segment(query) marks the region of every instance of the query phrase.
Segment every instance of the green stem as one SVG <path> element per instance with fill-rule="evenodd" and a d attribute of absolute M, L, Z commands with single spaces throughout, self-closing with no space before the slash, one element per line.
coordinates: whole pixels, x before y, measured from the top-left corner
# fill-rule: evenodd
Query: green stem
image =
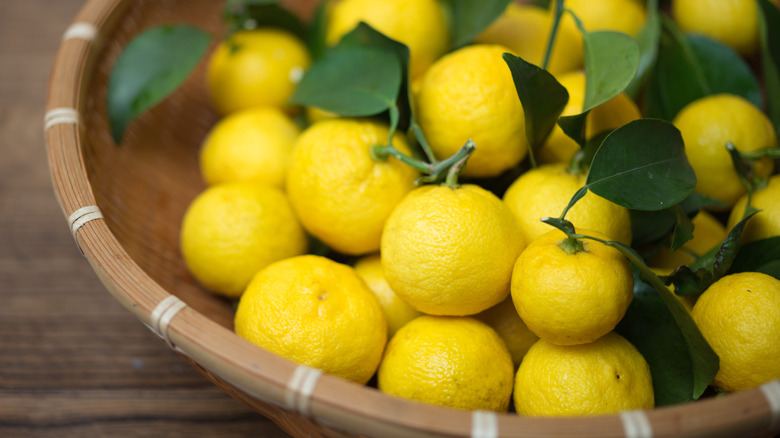
<path fill-rule="evenodd" d="M 398 107 L 394 102 L 388 108 L 389 112 L 390 126 L 388 134 L 388 138 L 387 143 L 388 145 L 392 145 L 392 140 L 394 136 L 398 126 L 400 119 L 400 115 Z"/>
<path fill-rule="evenodd" d="M 412 118 L 410 126 L 410 130 L 412 131 L 425 155 L 430 163 L 434 164 L 438 162 L 438 161 L 435 155 L 427 142 L 421 129 L 414 119 Z"/>
<path fill-rule="evenodd" d="M 377 161 L 384 161 L 390 156 L 408 165 L 421 173 L 429 174 L 433 171 L 433 166 L 429 164 L 411 157 L 403 153 L 390 144 L 386 145 L 375 145 L 370 148 L 370 153 L 373 159 Z"/>
<path fill-rule="evenodd" d="M 582 241 L 572 235 L 567 235 L 567 238 L 560 242 L 558 245 L 561 248 L 569 255 L 584 251 L 584 247 Z"/>
<path fill-rule="evenodd" d="M 780 147 L 775 147 L 773 148 L 767 148 L 752 152 L 742 152 L 738 151 L 740 157 L 750 160 L 756 160 L 764 158 L 770 158 L 775 159 L 780 158 Z"/>
<path fill-rule="evenodd" d="M 475 144 L 470 138 L 456 154 L 444 161 L 453 160 L 453 165 L 443 167 L 441 169 L 448 168 L 447 175 L 445 182 L 446 185 L 454 189 L 458 187 L 458 177 L 468 159 L 476 148 Z"/>
<path fill-rule="evenodd" d="M 559 27 L 562 15 L 564 11 L 563 6 L 563 0 L 556 0 L 555 11 L 553 19 L 553 26 L 547 44 L 544 58 L 541 68 L 547 70 L 549 63 L 550 59 L 552 50 L 554 43 Z"/>
<path fill-rule="evenodd" d="M 587 194 L 588 186 L 586 185 L 579 189 L 572 197 L 568 205 L 564 209 L 559 217 L 559 219 L 563 220 L 568 212 L 576 203 L 578 201 Z"/>

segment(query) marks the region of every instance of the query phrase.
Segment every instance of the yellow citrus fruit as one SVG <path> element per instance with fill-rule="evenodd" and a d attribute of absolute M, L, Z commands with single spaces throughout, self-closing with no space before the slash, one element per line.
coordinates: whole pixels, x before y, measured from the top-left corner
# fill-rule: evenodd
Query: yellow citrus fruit
<path fill-rule="evenodd" d="M 380 162 L 372 159 L 369 148 L 387 143 L 389 130 L 385 124 L 369 120 L 345 119 L 337 118 L 315 123 L 301 133 L 295 145 L 288 169 L 287 192 L 293 206 L 307 231 L 337 251 L 348 254 L 365 254 L 378 251 L 380 244 L 380 238 L 385 221 L 400 200 L 414 188 L 414 182 L 418 174 L 408 166 L 392 158 Z M 409 149 L 403 136 L 397 133 L 393 138 L 394 147 L 409 155 Z"/>
<path fill-rule="evenodd" d="M 692 220 L 694 227 L 693 234 L 693 238 L 687 242 L 680 248 L 673 252 L 669 252 L 669 247 L 665 246 L 658 251 L 651 260 L 651 265 L 655 267 L 673 269 L 679 266 L 692 264 L 699 257 L 716 247 L 721 245 L 727 236 L 728 232 L 722 223 L 708 212 L 701 210 Z"/>
<path fill-rule="evenodd" d="M 180 236 L 181 251 L 188 268 L 198 281 L 213 292 L 230 297 L 237 297 L 241 295 L 252 277 L 262 268 L 275 261 L 305 253 L 308 244 L 307 238 L 284 193 L 275 188 L 247 182 L 236 182 L 215 185 L 208 188 L 192 201 L 183 218 Z"/>
<path fill-rule="evenodd" d="M 780 235 L 780 175 L 776 175 L 769 178 L 768 185 L 762 189 L 753 193 L 751 200 L 751 206 L 761 211 L 748 220 L 743 231 L 742 238 L 742 242 L 746 243 Z M 747 201 L 747 195 L 744 195 L 735 205 L 730 214 L 728 221 L 728 228 L 731 229 L 742 219 Z"/>
<path fill-rule="evenodd" d="M 574 195 L 584 184 L 586 176 L 568 173 L 565 163 L 554 163 L 541 165 L 524 173 L 509 186 L 502 199 L 518 220 L 520 228 L 526 242 L 531 242 L 553 228 L 544 223 L 540 219 L 546 217 L 558 217 Z M 568 211 L 566 218 L 578 228 L 592 229 L 602 233 L 612 239 L 630 246 L 632 234 L 629 210 L 591 192 L 589 192 Z"/>
<path fill-rule="evenodd" d="M 501 338 L 487 325 L 471 317 L 453 317 L 425 315 L 413 320 L 400 329 L 388 343 L 386 351 L 377 373 L 379 389 L 385 393 L 422 402 L 467 410 L 489 410 L 507 412 L 511 395 L 513 368 L 511 357 Z"/>
<path fill-rule="evenodd" d="M 744 185 L 739 180 L 726 147 L 727 142 L 732 142 L 740 152 L 751 152 L 777 146 L 778 142 L 773 126 L 767 116 L 759 109 L 742 97 L 728 94 L 717 94 L 698 99 L 684 107 L 675 118 L 673 123 L 680 131 L 684 140 L 687 157 L 697 176 L 696 191 L 727 203 L 731 206 L 747 191 Z M 765 158 L 755 162 L 755 173 L 765 178 L 771 174 L 774 166 L 771 159 Z"/>
<path fill-rule="evenodd" d="M 590 32 L 606 30 L 622 32 L 636 37 L 646 21 L 646 13 L 643 3 L 637 0 L 564 0 L 564 7 L 573 11 L 582 22 L 586 30 Z"/>
<path fill-rule="evenodd" d="M 251 181 L 283 189 L 286 177 L 287 166 L 294 143 L 300 132 L 299 128 L 285 113 L 274 107 L 259 107 L 235 112 L 218 121 L 205 138 L 200 154 L 200 170 L 207 184 L 211 185 L 224 182 L 243 181 Z"/>
<path fill-rule="evenodd" d="M 672 0 L 672 12 L 674 19 L 682 31 L 704 35 L 719 41 L 729 46 L 744 56 L 754 55 L 759 47 L 759 21 L 757 0 Z"/>
<path fill-rule="evenodd" d="M 553 17 L 550 11 L 534 5 L 526 4 L 510 3 L 503 14 L 474 39 L 476 43 L 487 44 L 499 44 L 507 47 L 516 55 L 531 63 L 541 67 L 543 63 L 553 22 Z M 547 69 L 553 76 L 582 67 L 583 54 L 582 37 L 572 20 L 561 21 L 551 53 Z"/>
<path fill-rule="evenodd" d="M 260 271 L 252 280 L 238 304 L 235 316 L 235 332 L 240 336 L 268 350 L 288 359 L 364 385 L 376 371 L 386 343 L 386 322 L 381 306 L 374 295 L 351 267 L 315 255 L 304 255 L 277 262 Z"/>
<path fill-rule="evenodd" d="M 573 345 L 591 342 L 612 331 L 624 315 L 633 297 L 633 276 L 630 264 L 619 250 L 589 239 L 581 239 L 582 249 L 573 253 L 567 248 L 568 240 L 565 234 L 554 228 L 529 244 L 517 260 L 512 274 L 511 296 L 518 313 L 531 331 L 544 340 L 557 345 Z M 579 229 L 578 232 L 605 240 L 605 235 L 592 230 Z"/>
<path fill-rule="evenodd" d="M 447 54 L 434 63 L 424 77 L 416 102 L 418 121 L 432 150 L 440 160 L 456 153 L 467 140 L 472 139 L 477 147 L 462 172 L 463 176 L 480 177 L 495 176 L 519 163 L 527 154 L 528 145 L 525 135 L 524 113 L 510 71 L 501 55 L 510 50 L 500 45 L 470 45 Z"/>
<path fill-rule="evenodd" d="M 491 326 L 499 335 L 504 341 L 511 355 L 514 366 L 517 368 L 528 350 L 539 338 L 532 332 L 527 327 L 517 312 L 510 295 L 504 301 L 474 316 Z"/>
<path fill-rule="evenodd" d="M 454 189 L 444 185 L 431 185 L 420 187 L 409 193 L 399 204 L 387 220 L 381 241 L 381 259 L 387 281 L 400 297 L 421 312 L 439 315 L 469 315 L 477 313 L 501 302 L 509 293 L 510 276 L 514 262 L 525 246 L 513 215 L 495 195 L 475 185 L 466 184 Z"/>
<path fill-rule="evenodd" d="M 388 332 L 388 337 L 392 337 L 400 327 L 422 314 L 404 301 L 391 289 L 384 276 L 384 272 L 382 268 L 379 254 L 372 254 L 361 258 L 354 265 L 355 270 L 377 297 L 384 310 L 386 316 Z"/>
<path fill-rule="evenodd" d="M 780 281 L 768 275 L 755 272 L 745 272 L 726 276 L 715 282 L 700 296 L 693 309 L 692 316 L 704 337 L 720 359 L 720 367 L 712 385 L 727 392 L 749 389 L 774 379 L 780 378 L 780 304 Z"/>
<path fill-rule="evenodd" d="M 518 414 L 533 416 L 578 416 L 608 414 L 637 409 L 652 409 L 654 405 L 654 394 L 649 367 L 644 358 L 632 344 L 616 333 L 612 332 L 591 343 L 573 346 L 559 346 L 540 340 L 528 351 L 515 377 L 514 402 Z"/>
<path fill-rule="evenodd" d="M 615 129 L 629 122 L 643 117 L 635 102 L 624 93 L 620 94 L 596 107 L 589 112 L 586 118 L 586 130 L 585 135 L 588 140 L 603 132 Z M 555 125 L 552 131 L 542 147 L 537 153 L 540 162 L 546 163 L 559 162 L 569 162 L 580 148 L 576 141 L 566 135 L 559 126 Z M 582 114 L 585 96 L 585 84 L 586 80 L 584 72 L 580 70 L 575 70 L 561 75 L 556 79 L 569 92 L 569 101 L 560 116 L 567 116 Z"/>
<path fill-rule="evenodd" d="M 331 3 L 326 33 L 326 42 L 330 45 L 335 45 L 342 36 L 350 32 L 362 21 L 385 35 L 406 45 L 410 51 L 409 69 L 411 77 L 416 77 L 424 73 L 428 67 L 448 49 L 450 43 L 449 24 L 442 5 L 436 0 L 338 0 Z"/>
<path fill-rule="evenodd" d="M 310 64 L 310 58 L 307 48 L 297 37 L 285 31 L 271 28 L 263 29 L 238 31 L 217 46 L 208 63 L 208 89 L 213 105 L 219 113 L 224 115 L 243 109 L 260 106 L 288 107 L 288 100 L 292 95 L 297 84 Z"/>

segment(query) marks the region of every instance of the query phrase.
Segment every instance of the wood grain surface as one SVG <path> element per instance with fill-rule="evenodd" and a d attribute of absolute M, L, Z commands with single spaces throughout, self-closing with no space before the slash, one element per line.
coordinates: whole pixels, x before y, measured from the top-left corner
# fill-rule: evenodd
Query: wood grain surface
<path fill-rule="evenodd" d="M 85 0 L 26 0 L 0 2 L 0 437 L 189 437 L 208 436 L 231 437 L 284 437 L 289 436 L 269 420 L 224 393 L 186 363 L 109 295 L 77 248 L 53 192 L 44 148 L 43 125 L 47 87 L 52 63 L 62 35 Z"/>

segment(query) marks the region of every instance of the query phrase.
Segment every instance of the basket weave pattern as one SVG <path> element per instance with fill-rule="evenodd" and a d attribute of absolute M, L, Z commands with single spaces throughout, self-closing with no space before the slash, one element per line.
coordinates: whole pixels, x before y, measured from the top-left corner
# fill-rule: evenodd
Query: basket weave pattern
<path fill-rule="evenodd" d="M 413 437 L 578 436 L 582 437 L 725 436 L 767 434 L 780 429 L 780 381 L 775 381 L 753 390 L 674 407 L 587 418 L 528 418 L 515 415 L 459 411 L 401 400 L 291 362 L 260 349 L 232 333 L 233 308 L 229 302 L 208 293 L 194 281 L 183 262 L 178 247 L 179 223 L 188 204 L 204 187 L 198 171 L 197 152 L 202 138 L 218 118 L 209 106 L 204 87 L 205 63 L 168 99 L 132 123 L 119 147 L 112 141 L 104 103 L 110 69 L 126 43 L 139 32 L 151 26 L 169 23 L 190 23 L 213 34 L 215 43 L 223 31 L 220 16 L 223 3 L 210 0 L 89 0 L 65 34 L 51 74 L 46 123 L 46 143 L 53 185 L 65 217 L 69 218 L 77 244 L 110 293 L 210 380 L 296 436 L 335 437 L 358 436 Z M 315 1 L 291 1 L 286 3 L 304 18 L 310 17 Z"/>

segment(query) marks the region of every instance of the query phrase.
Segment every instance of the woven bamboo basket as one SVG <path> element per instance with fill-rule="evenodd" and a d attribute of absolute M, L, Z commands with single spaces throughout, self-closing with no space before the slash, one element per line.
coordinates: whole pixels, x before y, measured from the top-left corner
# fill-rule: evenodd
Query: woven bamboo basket
<path fill-rule="evenodd" d="M 562 437 L 771 436 L 780 429 L 780 380 L 755 389 L 678 406 L 584 418 L 533 418 L 479 411 L 469 412 L 416 403 L 384 395 L 374 388 L 359 385 L 301 366 L 254 346 L 232 332 L 233 306 L 198 286 L 183 263 L 178 246 L 179 224 L 189 202 L 205 187 L 198 172 L 197 153 L 201 139 L 218 118 L 210 109 L 204 89 L 204 62 L 175 94 L 131 124 L 120 147 L 113 142 L 106 114 L 105 101 L 109 71 L 122 49 L 132 36 L 151 26 L 168 23 L 190 23 L 220 36 L 223 31 L 220 16 L 222 4 L 213 0 L 89 0 L 65 33 L 51 73 L 45 124 L 47 150 L 53 186 L 76 243 L 108 291 L 173 349 L 218 386 L 272 420 L 293 436 L 334 437 L 356 436 L 389 437 Z M 287 1 L 287 5 L 306 19 L 312 15 L 314 1 Z"/>

